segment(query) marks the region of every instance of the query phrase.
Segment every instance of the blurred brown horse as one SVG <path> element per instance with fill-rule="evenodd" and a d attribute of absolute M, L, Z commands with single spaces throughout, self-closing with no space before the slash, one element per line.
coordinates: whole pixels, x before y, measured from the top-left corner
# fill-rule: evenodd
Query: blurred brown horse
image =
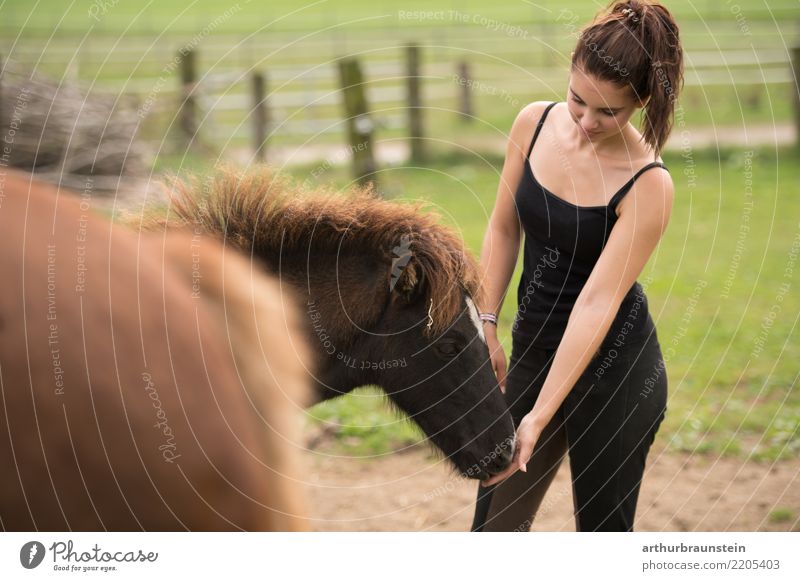
<path fill-rule="evenodd" d="M 299 450 L 299 412 L 307 402 L 306 342 L 294 332 L 297 317 L 291 297 L 264 274 L 218 242 L 192 232 L 179 231 L 141 236 L 90 211 L 91 190 L 78 197 L 17 173 L 0 174 L 0 269 L 4 282 L 0 300 L 0 528 L 6 530 L 303 530 L 307 528 Z"/>

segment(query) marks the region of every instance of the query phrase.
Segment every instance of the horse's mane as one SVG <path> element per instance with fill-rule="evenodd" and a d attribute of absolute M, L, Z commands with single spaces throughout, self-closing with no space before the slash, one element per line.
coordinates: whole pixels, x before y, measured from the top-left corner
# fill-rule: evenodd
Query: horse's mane
<path fill-rule="evenodd" d="M 247 251 L 267 249 L 306 256 L 311 248 L 353 250 L 370 255 L 387 264 L 387 271 L 396 264 L 400 265 L 396 287 L 410 290 L 421 281 L 425 301 L 433 300 L 431 332 L 440 333 L 462 312 L 461 291 L 480 301 L 480 278 L 478 265 L 461 240 L 452 230 L 441 223 L 438 214 L 420 211 L 423 201 L 412 204 L 389 201 L 379 198 L 371 186 L 355 186 L 343 194 L 324 187 L 305 188 L 266 166 L 242 173 L 229 168 L 221 168 L 204 180 L 194 177 L 170 180 L 171 213 L 181 222 L 221 236 Z M 398 249 L 406 254 L 405 262 L 398 262 Z"/>

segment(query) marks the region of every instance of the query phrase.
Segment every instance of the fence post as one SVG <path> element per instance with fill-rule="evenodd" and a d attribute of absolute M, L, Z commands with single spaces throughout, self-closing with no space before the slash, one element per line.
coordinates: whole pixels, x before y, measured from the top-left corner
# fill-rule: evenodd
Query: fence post
<path fill-rule="evenodd" d="M 265 102 L 266 96 L 266 82 L 264 74 L 256 71 L 252 76 L 253 104 L 253 144 L 256 163 L 265 161 L 267 133 L 268 115 L 267 106 Z"/>
<path fill-rule="evenodd" d="M 472 87 L 469 64 L 465 59 L 458 62 L 458 83 L 460 87 L 459 98 L 459 110 L 462 122 L 472 123 L 474 115 L 473 110 L 471 85 Z"/>
<path fill-rule="evenodd" d="M 180 61 L 180 88 L 181 102 L 179 112 L 179 126 L 183 134 L 188 140 L 189 145 L 195 142 L 197 132 L 196 117 L 196 104 L 194 95 L 194 91 L 196 79 L 196 54 L 193 49 L 189 50 L 181 49 L 178 57 Z"/>
<path fill-rule="evenodd" d="M 422 116 L 422 106 L 420 93 L 419 46 L 415 44 L 411 44 L 406 47 L 408 89 L 408 98 L 410 153 L 410 159 L 412 164 L 422 164 L 425 160 L 424 134 Z"/>
<path fill-rule="evenodd" d="M 358 61 L 352 57 L 339 60 L 339 72 L 348 131 L 348 142 L 352 154 L 354 177 L 361 184 L 365 184 L 371 181 L 375 182 L 376 165 L 373 153 L 373 140 L 374 124 L 369 115 L 368 106 L 364 89 L 362 72 Z"/>
<path fill-rule="evenodd" d="M 791 90 L 793 94 L 793 98 L 795 127 L 795 143 L 800 146 L 800 43 L 792 48 L 791 53 L 791 63 L 792 71 Z"/>

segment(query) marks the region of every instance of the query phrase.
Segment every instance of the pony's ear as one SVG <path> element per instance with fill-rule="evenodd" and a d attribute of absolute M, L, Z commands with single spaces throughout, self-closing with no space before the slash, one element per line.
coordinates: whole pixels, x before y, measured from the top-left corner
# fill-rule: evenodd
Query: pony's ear
<path fill-rule="evenodd" d="M 393 300 L 399 299 L 401 303 L 410 304 L 415 303 L 424 293 L 425 280 L 424 272 L 414 254 L 412 246 L 413 242 L 411 234 L 403 234 L 398 244 L 391 249 L 391 265 L 389 273 L 389 290 Z"/>
<path fill-rule="evenodd" d="M 415 303 L 418 299 L 424 295 L 425 278 L 424 273 L 415 260 L 411 259 L 406 264 L 400 267 L 396 260 L 390 273 L 389 288 L 394 299 L 400 299 L 405 303 L 410 304 Z"/>

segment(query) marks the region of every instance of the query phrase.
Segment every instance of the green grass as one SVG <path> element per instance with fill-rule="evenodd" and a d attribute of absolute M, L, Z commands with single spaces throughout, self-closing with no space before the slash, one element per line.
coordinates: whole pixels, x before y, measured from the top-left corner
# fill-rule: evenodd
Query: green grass
<path fill-rule="evenodd" d="M 550 22 L 560 17 L 564 21 L 573 14 L 583 22 L 608 2 L 586 2 L 582 0 L 540 0 L 534 5 L 524 2 L 488 3 L 477 0 L 462 0 L 457 3 L 420 0 L 327 0 L 298 3 L 291 0 L 272 0 L 268 3 L 240 0 L 221 3 L 214 0 L 196 0 L 192 2 L 158 1 L 135 2 L 130 0 L 77 0 L 69 3 L 56 0 L 7 0 L 3 4 L 4 30 L 25 28 L 29 34 L 48 35 L 58 21 L 60 33 L 79 34 L 92 24 L 98 31 L 109 34 L 119 33 L 131 27 L 137 31 L 158 32 L 167 27 L 172 31 L 193 32 L 229 9 L 234 13 L 218 25 L 218 29 L 227 33 L 242 33 L 265 25 L 277 31 L 301 31 L 332 26 L 343 22 L 354 28 L 369 31 L 402 21 L 423 28 L 441 26 L 442 22 L 454 25 L 460 22 L 451 16 L 452 11 L 468 14 L 477 14 L 486 19 L 515 24 Z M 735 17 L 725 4 L 712 2 L 691 3 L 672 0 L 663 1 L 678 19 L 696 21 L 716 21 L 735 22 Z M 758 20 L 796 15 L 796 4 L 788 0 L 771 1 L 767 4 L 753 0 L 738 0 L 737 5 L 753 29 Z M 408 15 L 401 19 L 399 12 L 441 12 L 427 17 Z M 464 25 L 481 26 L 468 21 Z"/>
<path fill-rule="evenodd" d="M 351 394 L 318 404 L 307 412 L 307 419 L 309 423 L 327 431 L 333 435 L 333 443 L 331 451 L 346 453 L 353 456 L 370 457 L 405 450 L 423 440 L 424 436 L 420 429 L 405 416 L 392 407 L 383 393 L 374 387 L 364 387 L 356 390 Z"/>
<path fill-rule="evenodd" d="M 770 522 L 775 523 L 785 523 L 794 520 L 796 516 L 793 510 L 789 508 L 777 508 L 769 513 L 769 518 Z"/>

